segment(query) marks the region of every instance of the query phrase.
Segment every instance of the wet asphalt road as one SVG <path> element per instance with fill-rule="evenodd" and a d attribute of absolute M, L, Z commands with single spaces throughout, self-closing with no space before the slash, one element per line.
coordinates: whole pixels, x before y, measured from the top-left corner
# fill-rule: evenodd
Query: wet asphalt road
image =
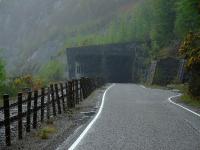
<path fill-rule="evenodd" d="M 137 85 L 129 84 L 117 84 L 107 92 L 105 99 L 105 103 L 101 115 L 75 149 L 78 150 L 200 150 L 200 117 L 196 116 L 191 113 L 176 106 L 168 102 L 168 97 L 175 95 L 178 93 L 156 89 L 146 89 L 141 87 Z"/>

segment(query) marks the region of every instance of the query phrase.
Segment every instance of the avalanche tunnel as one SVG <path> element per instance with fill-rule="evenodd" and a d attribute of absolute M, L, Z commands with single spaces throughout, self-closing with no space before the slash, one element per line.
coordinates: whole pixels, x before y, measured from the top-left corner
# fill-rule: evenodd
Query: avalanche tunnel
<path fill-rule="evenodd" d="M 81 47 L 69 48 L 66 50 L 67 54 L 67 66 L 68 78 L 70 79 L 74 78 L 78 78 L 82 76 L 86 76 L 91 77 L 100 76 L 104 78 L 107 82 L 116 83 L 128 83 L 135 82 L 136 76 L 138 74 L 135 68 L 138 63 L 135 56 L 137 51 L 141 51 L 139 48 L 137 43 L 127 43 L 125 44 L 115 44 L 105 45 L 93 46 Z"/>

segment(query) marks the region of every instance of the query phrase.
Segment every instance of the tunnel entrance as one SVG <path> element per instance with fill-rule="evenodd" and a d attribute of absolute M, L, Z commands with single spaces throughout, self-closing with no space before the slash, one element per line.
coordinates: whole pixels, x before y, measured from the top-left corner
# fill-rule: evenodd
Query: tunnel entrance
<path fill-rule="evenodd" d="M 71 79 L 78 77 L 84 76 L 93 77 L 98 77 L 96 76 L 103 77 L 107 82 L 122 83 L 129 83 L 136 82 L 138 75 L 141 75 L 138 70 L 133 68 L 139 68 L 135 66 L 137 65 L 137 66 L 143 63 L 142 61 L 141 63 L 142 58 L 140 61 L 136 60 L 136 56 L 142 55 L 143 50 L 141 49 L 140 48 L 140 43 L 132 42 L 130 43 L 113 44 L 103 45 L 90 46 L 80 47 L 69 48 L 66 50 L 67 58 L 67 66 L 68 78 Z"/>
<path fill-rule="evenodd" d="M 108 82 L 117 83 L 128 83 L 132 81 L 132 61 L 131 57 L 125 56 L 107 56 L 106 59 L 106 78 Z"/>

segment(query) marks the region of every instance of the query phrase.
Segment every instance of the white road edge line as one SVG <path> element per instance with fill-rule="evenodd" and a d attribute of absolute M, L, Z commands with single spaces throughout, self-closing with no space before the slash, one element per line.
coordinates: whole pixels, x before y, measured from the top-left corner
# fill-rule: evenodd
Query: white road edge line
<path fill-rule="evenodd" d="M 106 94 L 108 91 L 109 90 L 116 84 L 113 84 L 107 88 L 103 95 L 101 105 L 99 110 L 97 114 L 94 118 L 89 124 L 86 128 L 81 134 L 76 141 L 72 144 L 68 150 L 74 150 L 76 147 L 84 137 L 95 122 L 97 120 L 101 113 L 103 109 L 105 98 Z M 59 150 L 59 148 L 56 149 Z"/>
<path fill-rule="evenodd" d="M 140 87 L 145 89 L 147 88 L 143 85 L 140 85 Z"/>
<path fill-rule="evenodd" d="M 173 104 L 182 108 L 186 110 L 199 117 L 200 117 L 200 114 L 197 113 L 191 110 L 190 109 L 183 106 L 174 102 L 172 99 L 173 98 L 179 97 L 183 94 L 177 94 L 179 95 L 172 96 L 168 98 L 168 101 Z M 141 85 L 139 86 L 146 89 L 147 88 L 143 85 Z"/>
<path fill-rule="evenodd" d="M 177 94 L 179 95 L 169 97 L 168 100 L 169 102 L 184 109 L 199 117 L 200 117 L 200 114 L 197 113 L 181 105 L 176 103 L 173 101 L 172 102 L 172 98 L 180 97 L 182 94 Z"/>

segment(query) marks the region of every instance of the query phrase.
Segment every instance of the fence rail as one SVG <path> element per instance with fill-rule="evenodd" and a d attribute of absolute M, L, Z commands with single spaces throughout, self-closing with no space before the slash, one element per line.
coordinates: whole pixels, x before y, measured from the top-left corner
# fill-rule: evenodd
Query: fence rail
<path fill-rule="evenodd" d="M 52 84 L 48 88 L 43 88 L 40 90 L 30 91 L 26 93 L 18 93 L 17 102 L 10 104 L 10 100 L 9 95 L 5 94 L 3 97 L 3 107 L 0 108 L 0 110 L 3 114 L 4 118 L 0 122 L 0 128 L 5 127 L 5 142 L 7 146 L 11 146 L 11 123 L 17 122 L 18 139 L 23 139 L 23 124 L 25 127 L 25 131 L 30 133 L 31 129 L 31 123 L 34 130 L 38 127 L 38 123 L 40 122 L 42 123 L 46 118 L 46 120 L 50 119 L 50 115 L 54 117 L 61 113 L 66 111 L 66 109 L 70 109 L 75 107 L 77 103 L 78 104 L 84 99 L 88 97 L 91 93 L 93 91 L 97 88 L 103 85 L 103 80 L 100 78 L 86 78 L 82 77 L 84 78 L 68 81 L 64 83 Z M 10 114 L 13 109 L 17 112 L 12 115 Z M 26 119 L 25 123 L 24 124 L 23 119 Z"/>

